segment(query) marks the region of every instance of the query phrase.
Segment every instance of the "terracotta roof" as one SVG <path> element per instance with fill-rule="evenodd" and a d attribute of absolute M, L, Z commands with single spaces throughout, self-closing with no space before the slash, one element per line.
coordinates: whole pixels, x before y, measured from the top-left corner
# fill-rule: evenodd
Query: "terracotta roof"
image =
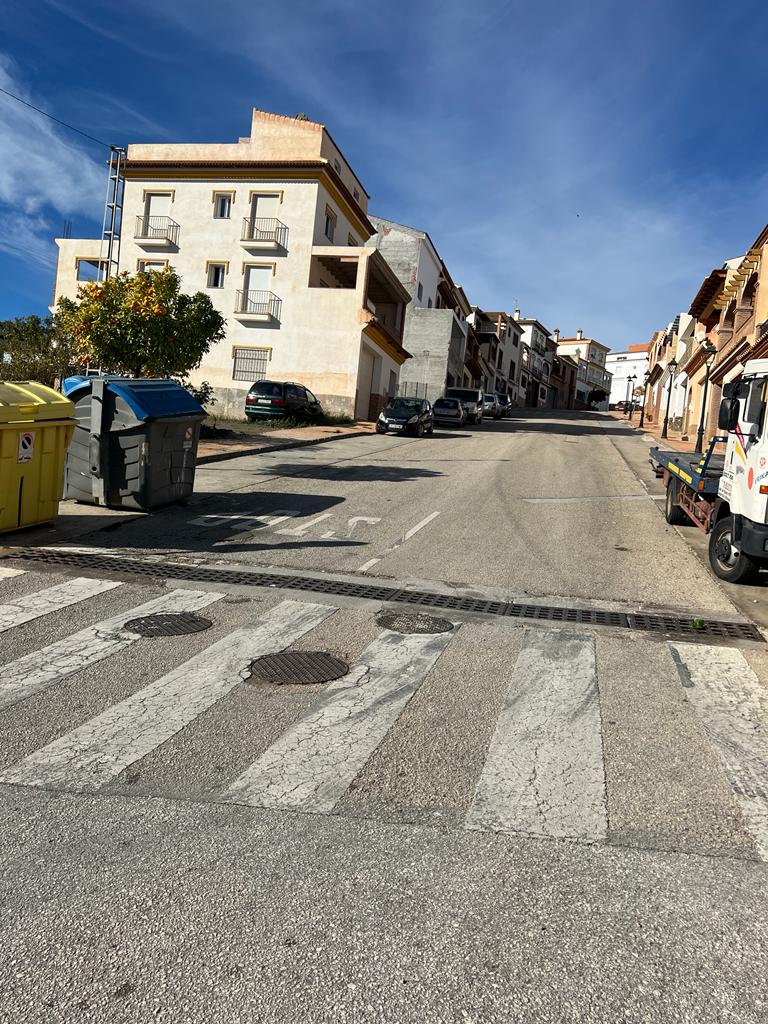
<path fill-rule="evenodd" d="M 715 296 L 727 277 L 725 268 L 716 268 L 705 278 L 691 304 L 689 311 L 690 316 L 698 317 Z"/>

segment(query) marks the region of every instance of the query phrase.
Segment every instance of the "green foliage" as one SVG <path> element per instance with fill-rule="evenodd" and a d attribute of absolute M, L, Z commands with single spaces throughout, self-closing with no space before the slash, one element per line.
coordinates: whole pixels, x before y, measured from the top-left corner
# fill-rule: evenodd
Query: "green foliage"
<path fill-rule="evenodd" d="M 208 381 L 204 381 L 197 385 L 193 385 L 187 378 L 183 377 L 178 379 L 178 383 L 188 391 L 196 401 L 207 410 L 217 403 L 214 395 L 215 389 Z"/>
<path fill-rule="evenodd" d="M 60 297 L 55 319 L 60 328 L 71 337 L 81 361 L 108 371 L 138 377 L 182 377 L 199 365 L 210 346 L 224 337 L 225 320 L 202 291 L 190 296 L 180 292 L 180 278 L 172 268 L 161 271 L 140 272 L 133 277 L 125 273 L 101 282 L 88 282 L 79 288 L 76 301 Z"/>
<path fill-rule="evenodd" d="M 43 318 L 34 315 L 0 322 L 0 380 L 32 380 L 53 387 L 65 377 L 79 371 L 76 352 L 71 339 L 66 333 L 59 329 L 51 317 Z"/>

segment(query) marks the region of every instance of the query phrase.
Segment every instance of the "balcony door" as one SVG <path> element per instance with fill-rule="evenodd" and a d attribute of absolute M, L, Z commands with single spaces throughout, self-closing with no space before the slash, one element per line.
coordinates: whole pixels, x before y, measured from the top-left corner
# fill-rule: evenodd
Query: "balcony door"
<path fill-rule="evenodd" d="M 257 311 L 257 307 L 267 302 L 267 293 L 271 291 L 272 266 L 246 266 L 244 280 L 244 311 Z"/>
<path fill-rule="evenodd" d="M 258 239 L 259 231 L 271 230 L 271 226 L 264 222 L 276 219 L 278 211 L 279 199 L 278 195 L 254 195 L 252 199 L 249 220 L 249 238 Z"/>
<path fill-rule="evenodd" d="M 170 217 L 171 197 L 170 193 L 146 193 L 144 203 L 144 229 L 142 233 L 148 237 L 160 237 L 165 231 L 168 223 L 163 219 Z"/>

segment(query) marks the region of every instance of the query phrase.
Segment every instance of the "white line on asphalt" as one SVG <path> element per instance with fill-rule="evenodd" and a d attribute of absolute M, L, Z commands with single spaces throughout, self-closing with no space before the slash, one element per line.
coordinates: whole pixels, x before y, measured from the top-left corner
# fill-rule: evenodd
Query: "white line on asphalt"
<path fill-rule="evenodd" d="M 394 544 L 379 555 L 360 566 L 357 571 L 364 572 L 379 562 L 385 557 L 395 551 L 438 516 L 441 512 L 437 511 L 432 513 L 419 523 L 404 533 L 402 537 Z"/>
<path fill-rule="evenodd" d="M 332 513 L 323 513 L 312 520 L 302 523 L 298 526 L 290 528 L 284 528 L 277 531 L 280 535 L 297 536 L 301 536 L 314 526 L 323 521 L 332 517 Z"/>
<path fill-rule="evenodd" d="M 130 646 L 141 638 L 136 634 L 125 631 L 125 623 L 135 618 L 157 613 L 194 612 L 222 598 L 224 594 L 189 590 L 177 590 L 82 630 L 61 641 L 55 642 L 5 665 L 0 670 L 0 710 L 23 700 L 80 670 Z"/>
<path fill-rule="evenodd" d="M 0 605 L 0 633 L 21 624 L 63 609 L 120 586 L 120 582 L 77 577 L 30 595 L 19 598 L 8 604 Z"/>
<path fill-rule="evenodd" d="M 252 659 L 281 651 L 319 624 L 337 609 L 324 605 L 286 601 L 270 610 L 253 625 L 237 629 L 198 655 L 71 732 L 30 755 L 0 776 L 0 781 L 31 786 L 59 786 L 80 791 L 97 789 L 117 776 L 126 768 L 171 738 L 239 684 Z"/>
<path fill-rule="evenodd" d="M 21 575 L 25 574 L 25 570 L 7 567 L 0 567 L 0 580 L 8 578 L 12 578 Z"/>
<path fill-rule="evenodd" d="M 301 514 L 295 510 L 280 509 L 273 513 L 267 514 L 256 512 L 252 512 L 245 514 L 227 514 L 202 516 L 190 521 L 190 525 L 196 525 L 208 528 L 226 525 L 232 529 L 241 530 L 250 529 L 254 530 L 272 527 L 291 518 L 296 518 Z"/>
<path fill-rule="evenodd" d="M 348 675 L 328 686 L 317 703 L 260 756 L 222 795 L 226 801 L 260 807 L 299 809 L 311 813 L 330 813 L 399 716 L 453 637 L 453 632 L 431 635 L 406 635 L 385 631 L 363 651 L 357 664 Z"/>
<path fill-rule="evenodd" d="M 689 700 L 693 703 L 702 721 L 707 735 L 717 750 L 727 777 L 762 860 L 768 860 L 768 733 L 765 726 L 768 721 L 768 695 L 741 652 L 735 649 L 704 645 L 678 643 L 670 645 L 680 658 L 682 682 Z"/>
<path fill-rule="evenodd" d="M 503 710 L 500 715 L 465 823 L 466 829 L 572 838 L 603 839 L 607 831 L 606 804 L 602 751 L 600 709 L 597 689 L 594 643 L 590 638 L 555 632 L 529 632 L 515 665 Z"/>
<path fill-rule="evenodd" d="M 519 498 L 523 503 L 538 504 L 562 504 L 592 502 L 602 502 L 609 501 L 630 502 L 647 501 L 649 496 L 646 494 L 642 495 L 621 495 L 566 497 L 539 497 Z"/>

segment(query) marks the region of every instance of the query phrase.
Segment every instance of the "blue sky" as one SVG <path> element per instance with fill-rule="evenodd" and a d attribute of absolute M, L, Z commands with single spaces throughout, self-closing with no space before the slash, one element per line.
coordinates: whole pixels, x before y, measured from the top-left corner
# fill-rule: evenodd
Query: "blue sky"
<path fill-rule="evenodd" d="M 300 111 L 327 124 L 371 195 L 371 212 L 428 230 L 456 280 L 463 284 L 471 301 L 487 308 L 514 308 L 570 336 L 577 328 L 615 348 L 647 338 L 687 306 L 708 270 L 745 250 L 768 220 L 768 136 L 766 126 L 768 5 L 762 0 L 648 0 L 632 6 L 611 0 L 393 0 L 377 5 L 348 0 L 216 0 L 121 0 L 39 0 L 27 5 L 1 0 L 0 85 L 106 141 L 228 141 L 248 132 L 251 106 L 292 115 Z M 105 151 L 0 95 L 0 318 L 45 311 L 51 298 L 55 252 L 52 239 L 70 218 L 73 238 L 99 233 L 105 186 Z"/>

